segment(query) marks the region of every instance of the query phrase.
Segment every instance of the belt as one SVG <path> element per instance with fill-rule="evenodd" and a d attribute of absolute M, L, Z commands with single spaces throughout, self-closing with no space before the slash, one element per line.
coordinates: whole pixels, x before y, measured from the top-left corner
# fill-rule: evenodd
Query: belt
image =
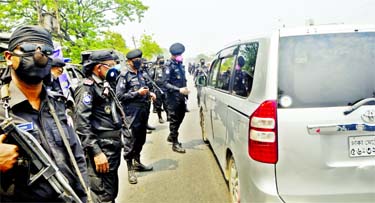
<path fill-rule="evenodd" d="M 120 130 L 107 131 L 103 131 L 97 132 L 98 137 L 101 138 L 108 138 L 117 139 L 115 138 L 121 139 L 121 130 L 119 129 Z"/>
<path fill-rule="evenodd" d="M 149 102 L 134 102 L 130 103 L 126 103 L 125 106 L 129 106 L 142 107 L 143 108 L 144 107 L 148 107 L 149 106 Z"/>

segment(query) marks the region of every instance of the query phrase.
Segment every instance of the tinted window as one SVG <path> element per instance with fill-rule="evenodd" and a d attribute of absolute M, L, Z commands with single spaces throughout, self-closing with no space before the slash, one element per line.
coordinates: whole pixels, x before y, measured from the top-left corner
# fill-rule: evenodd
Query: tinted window
<path fill-rule="evenodd" d="M 291 107 L 324 107 L 348 105 L 357 100 L 374 96 L 375 90 L 375 33 L 345 33 L 343 34 L 330 34 L 303 36 L 285 37 L 280 39 L 279 52 L 279 73 L 278 77 L 279 85 L 279 98 L 290 98 L 292 102 Z"/>
<path fill-rule="evenodd" d="M 221 59 L 220 71 L 219 74 L 218 79 L 218 83 L 217 88 L 224 90 L 229 91 L 229 87 L 230 83 L 232 69 L 234 65 L 235 57 L 233 56 L 229 56 L 229 57 Z"/>
<path fill-rule="evenodd" d="M 217 78 L 220 66 L 220 60 L 218 59 L 214 61 L 210 71 L 210 76 L 208 86 L 216 87 L 214 86 L 216 86 Z"/>
<path fill-rule="evenodd" d="M 240 96 L 246 97 L 250 94 L 252 86 L 255 67 L 257 55 L 258 47 L 259 46 L 257 42 L 246 44 L 240 46 L 238 54 L 237 61 L 234 72 L 233 87 L 233 93 Z"/>

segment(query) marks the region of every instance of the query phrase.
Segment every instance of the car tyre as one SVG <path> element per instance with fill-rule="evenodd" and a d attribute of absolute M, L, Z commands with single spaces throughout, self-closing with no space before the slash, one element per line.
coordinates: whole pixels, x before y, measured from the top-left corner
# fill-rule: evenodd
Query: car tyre
<path fill-rule="evenodd" d="M 231 202 L 235 203 L 239 203 L 240 201 L 240 182 L 236 165 L 235 161 L 233 157 L 231 157 L 228 166 L 229 170 L 228 179 L 229 190 L 230 192 Z"/>

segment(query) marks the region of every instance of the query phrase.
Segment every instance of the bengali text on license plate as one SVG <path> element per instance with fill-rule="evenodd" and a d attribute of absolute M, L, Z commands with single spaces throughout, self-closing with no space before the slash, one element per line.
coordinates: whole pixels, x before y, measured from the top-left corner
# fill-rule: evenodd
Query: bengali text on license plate
<path fill-rule="evenodd" d="M 375 136 L 352 136 L 348 138 L 349 144 L 349 156 L 352 157 L 358 157 L 375 156 Z"/>

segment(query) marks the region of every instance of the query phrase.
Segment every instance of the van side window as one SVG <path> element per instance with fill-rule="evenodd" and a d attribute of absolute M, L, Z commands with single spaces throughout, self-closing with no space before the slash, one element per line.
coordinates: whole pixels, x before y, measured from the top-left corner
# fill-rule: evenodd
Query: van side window
<path fill-rule="evenodd" d="M 234 72 L 233 87 L 233 94 L 241 96 L 246 97 L 250 94 L 252 87 L 255 68 L 258 49 L 259 44 L 256 42 L 252 42 L 254 43 L 250 43 L 241 45 L 239 51 L 236 63 Z"/>
<path fill-rule="evenodd" d="M 213 63 L 209 72 L 210 75 L 209 76 L 208 86 L 215 87 L 217 82 L 217 78 L 219 70 L 220 64 L 220 59 L 216 59 Z"/>
<path fill-rule="evenodd" d="M 217 88 L 224 90 L 229 91 L 230 80 L 231 78 L 232 73 L 231 72 L 234 64 L 235 58 L 234 56 L 228 56 L 228 57 L 221 59 L 220 71 L 219 74 L 218 79 L 218 83 Z"/>

